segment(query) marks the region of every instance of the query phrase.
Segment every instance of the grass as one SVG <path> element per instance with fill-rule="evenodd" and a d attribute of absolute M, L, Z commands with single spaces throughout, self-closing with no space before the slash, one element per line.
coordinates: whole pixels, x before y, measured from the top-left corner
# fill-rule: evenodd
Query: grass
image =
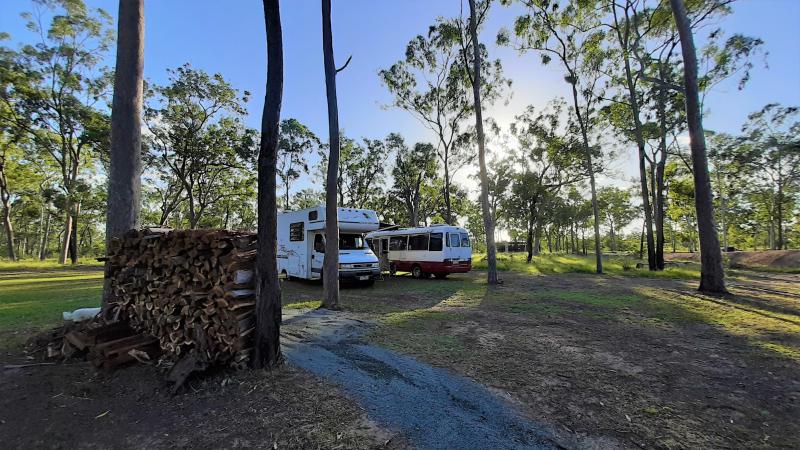
<path fill-rule="evenodd" d="M 42 261 L 35 259 L 26 259 L 17 261 L 13 261 L 6 259 L 0 259 L 0 273 L 6 272 L 33 271 L 70 271 L 93 270 L 102 267 L 103 263 L 90 258 L 85 258 L 75 265 L 70 264 L 64 265 L 59 264 L 57 260 L 53 259 L 49 259 Z"/>
<path fill-rule="evenodd" d="M 569 255 L 565 254 L 541 254 L 533 257 L 531 263 L 527 263 L 525 253 L 499 253 L 497 263 L 498 270 L 516 272 L 535 275 L 554 275 L 568 273 L 581 273 L 592 274 L 596 272 L 596 265 L 594 256 Z M 699 265 L 690 262 L 681 267 L 670 267 L 662 271 L 649 271 L 635 268 L 636 261 L 631 261 L 631 257 L 606 257 L 603 261 L 603 269 L 606 274 L 631 277 L 678 279 L 700 278 Z M 486 254 L 474 254 L 473 259 L 473 268 L 485 270 L 487 267 Z"/>
<path fill-rule="evenodd" d="M 0 347 L 11 347 L 19 344 L 28 337 L 26 332 L 54 324 L 60 320 L 61 312 L 70 311 L 82 307 L 98 306 L 101 298 L 103 272 L 98 270 L 78 272 L 73 269 L 67 269 L 44 271 L 44 266 L 39 266 L 40 271 L 28 271 L 24 262 L 17 267 L 6 263 L 0 273 Z"/>

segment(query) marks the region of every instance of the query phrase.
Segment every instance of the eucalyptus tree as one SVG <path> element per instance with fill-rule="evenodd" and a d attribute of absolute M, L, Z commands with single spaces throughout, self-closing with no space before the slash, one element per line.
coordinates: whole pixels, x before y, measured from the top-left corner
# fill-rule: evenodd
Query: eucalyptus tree
<path fill-rule="evenodd" d="M 606 55 L 603 45 L 604 35 L 599 16 L 600 10 L 584 2 L 569 2 L 564 8 L 549 0 L 518 0 L 525 8 L 526 13 L 516 19 L 514 25 L 515 41 L 512 45 L 520 52 L 539 51 L 543 64 L 549 64 L 554 57 L 565 71 L 564 80 L 571 86 L 572 110 L 581 135 L 585 156 L 585 165 L 589 180 L 594 221 L 596 272 L 602 274 L 602 254 L 599 225 L 600 221 L 595 179 L 597 151 L 590 143 L 589 137 L 593 131 L 602 75 L 601 67 Z M 508 45 L 510 42 L 507 29 L 498 34 L 498 43 Z M 506 4 L 511 4 L 512 0 L 502 0 Z"/>
<path fill-rule="evenodd" d="M 752 183 L 763 187 L 765 191 L 771 193 L 772 214 L 777 237 L 771 241 L 773 249 L 785 249 L 787 245 L 785 234 L 786 217 L 792 217 L 797 195 L 800 191 L 800 108 L 793 106 L 787 107 L 772 103 L 749 115 L 747 123 L 743 127 L 742 143 L 746 153 L 739 159 L 749 167 L 754 175 L 751 179 Z"/>
<path fill-rule="evenodd" d="M 474 108 L 476 127 L 476 135 L 478 147 L 479 173 L 481 184 L 481 192 L 480 196 L 485 232 L 487 251 L 487 284 L 492 285 L 498 284 L 495 237 L 494 232 L 495 226 L 489 205 L 488 181 L 487 176 L 485 140 L 481 94 L 481 79 L 482 53 L 486 53 L 485 47 L 481 46 L 478 37 L 478 13 L 475 0 L 469 0 L 470 17 L 469 22 L 469 30 L 470 46 L 472 50 L 472 71 L 468 73 L 473 88 Z M 486 0 L 481 4 L 481 14 L 485 15 L 489 9 L 490 1 Z"/>
<path fill-rule="evenodd" d="M 611 242 L 610 248 L 612 252 L 618 251 L 617 240 L 617 235 L 621 229 L 628 225 L 639 213 L 638 209 L 632 204 L 630 191 L 612 186 L 607 186 L 598 190 L 598 201 L 601 206 L 605 220 L 609 227 Z"/>
<path fill-rule="evenodd" d="M 445 221 L 452 224 L 455 219 L 453 209 L 451 191 L 455 174 L 475 158 L 475 153 L 470 144 L 471 138 L 467 122 L 473 113 L 474 103 L 471 80 L 469 75 L 471 62 L 467 23 L 462 17 L 454 19 L 438 19 L 429 29 L 426 35 L 418 35 L 410 41 L 406 48 L 405 57 L 388 68 L 379 71 L 380 79 L 394 97 L 393 106 L 409 112 L 437 137 L 436 149 L 444 174 L 443 189 L 442 193 L 445 206 Z M 492 104 L 502 96 L 505 87 L 510 86 L 510 80 L 503 77 L 502 66 L 498 58 L 481 65 L 480 97 L 484 105 Z M 479 14 L 475 23 L 480 27 L 486 18 L 485 14 Z"/>
<path fill-rule="evenodd" d="M 267 74 L 265 100 L 262 115 L 260 144 L 258 158 L 258 193 L 257 201 L 258 223 L 258 243 L 256 265 L 256 328 L 252 366 L 257 369 L 273 367 L 281 363 L 282 359 L 280 344 L 281 304 L 281 289 L 278 277 L 277 264 L 277 211 L 276 170 L 279 140 L 279 127 L 283 88 L 283 47 L 279 0 L 263 0 L 267 45 Z"/>
<path fill-rule="evenodd" d="M 701 111 L 697 57 L 690 20 L 683 0 L 670 0 L 680 38 L 684 64 L 684 80 L 687 122 L 689 131 L 695 189 L 695 202 L 701 251 L 701 278 L 699 290 L 703 292 L 716 293 L 726 293 L 722 260 L 714 215 L 713 195 L 711 187 Z"/>
<path fill-rule="evenodd" d="M 562 98 L 551 102 L 547 109 L 538 112 L 530 105 L 523 114 L 517 116 L 511 127 L 511 134 L 517 141 L 516 161 L 518 169 L 511 188 L 511 193 L 503 207 L 508 215 L 524 225 L 528 247 L 528 263 L 532 259 L 534 248 L 538 248 L 538 242 L 545 210 L 541 204 L 543 200 L 556 194 L 562 187 L 570 185 L 586 178 L 585 166 L 580 162 L 584 160 L 585 153 L 580 141 L 576 140 L 568 124 L 563 123 L 564 110 L 566 105 Z"/>
<path fill-rule="evenodd" d="M 284 210 L 290 210 L 290 192 L 291 184 L 295 181 L 304 173 L 308 173 L 309 169 L 307 159 L 309 153 L 320 147 L 320 141 L 314 133 L 306 126 L 293 118 L 282 120 L 280 128 L 280 137 L 278 151 L 277 173 L 283 185 L 284 191 Z"/>
<path fill-rule="evenodd" d="M 186 64 L 170 71 L 169 84 L 162 86 L 154 86 L 149 89 L 150 100 L 145 107 L 145 123 L 149 131 L 148 142 L 150 160 L 158 160 L 158 167 L 163 167 L 180 187 L 164 197 L 167 201 L 184 198 L 188 209 L 190 229 L 197 227 L 209 206 L 231 194 L 224 186 L 232 171 L 244 170 L 245 166 L 255 159 L 256 149 L 256 131 L 246 127 L 243 122 L 246 112 L 244 105 L 249 99 L 249 92 L 240 93 L 218 74 L 210 75 Z"/>
<path fill-rule="evenodd" d="M 391 135 L 390 139 L 392 148 L 395 153 L 395 160 L 392 172 L 393 184 L 390 193 L 399 200 L 406 212 L 406 225 L 413 227 L 419 226 L 420 220 L 420 210 L 423 199 L 423 189 L 431 184 L 431 180 L 436 177 L 436 160 L 435 147 L 428 143 L 416 143 L 412 148 L 408 147 L 399 135 Z"/>
<path fill-rule="evenodd" d="M 111 140 L 108 179 L 106 217 L 106 245 L 114 238 L 131 229 L 138 228 L 141 205 L 141 119 L 143 95 L 144 41 L 144 0 L 120 0 L 118 14 L 118 36 L 111 118 Z M 111 300 L 110 280 L 105 280 L 102 307 L 107 307 Z"/>
<path fill-rule="evenodd" d="M 323 266 L 323 298 L 322 305 L 329 309 L 339 309 L 338 248 L 339 242 L 337 192 L 338 181 L 340 144 L 336 82 L 337 73 L 344 69 L 351 59 L 348 59 L 342 67 L 337 69 L 335 63 L 331 22 L 331 0 L 322 0 L 322 26 L 323 56 L 328 112 L 329 139 L 328 144 L 329 154 L 327 163 L 326 192 L 326 223 L 325 230 L 326 238 L 325 251 L 326 255 Z"/>
<path fill-rule="evenodd" d="M 382 189 L 387 162 L 391 148 L 392 135 L 383 140 L 364 138 L 359 141 L 346 137 L 340 131 L 340 143 L 339 160 L 335 179 L 338 205 L 342 207 L 360 208 L 374 206 L 383 194 Z M 329 163 L 328 146 L 324 145 L 319 147 L 318 153 L 320 157 L 318 169 L 323 179 L 323 184 L 327 184 L 327 168 Z"/>
<path fill-rule="evenodd" d="M 20 52 L 20 61 L 26 68 L 31 87 L 26 93 L 26 100 L 31 106 L 31 135 L 37 147 L 58 166 L 61 175 L 59 187 L 64 195 L 64 225 L 59 261 L 64 264 L 69 254 L 73 263 L 77 263 L 76 227 L 80 208 L 77 189 L 85 167 L 90 167 L 92 157 L 108 149 L 108 117 L 100 110 L 111 77 L 99 67 L 113 39 L 110 16 L 101 9 L 90 9 L 80 0 L 43 1 L 36 0 L 34 13 L 23 13 L 28 28 L 39 38 L 37 43 L 24 45 Z M 49 19 L 49 26 L 42 25 Z"/>

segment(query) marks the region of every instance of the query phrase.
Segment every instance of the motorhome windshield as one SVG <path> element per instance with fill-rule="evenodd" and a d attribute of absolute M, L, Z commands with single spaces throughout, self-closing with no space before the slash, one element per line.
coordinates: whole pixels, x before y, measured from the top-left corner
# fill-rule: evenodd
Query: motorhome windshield
<path fill-rule="evenodd" d="M 340 234 L 339 245 L 339 250 L 355 250 L 362 249 L 366 247 L 366 245 L 362 236 L 357 234 Z"/>

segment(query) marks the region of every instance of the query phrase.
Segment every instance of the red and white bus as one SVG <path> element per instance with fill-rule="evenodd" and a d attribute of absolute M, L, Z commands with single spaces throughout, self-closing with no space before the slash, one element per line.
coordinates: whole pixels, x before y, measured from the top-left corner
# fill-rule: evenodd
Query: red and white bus
<path fill-rule="evenodd" d="M 383 270 L 387 270 L 392 274 L 401 271 L 409 272 L 416 278 L 426 278 L 432 275 L 438 278 L 444 278 L 451 273 L 465 273 L 471 271 L 472 251 L 469 234 L 464 228 L 447 225 L 433 225 L 428 227 L 394 229 L 371 232 L 366 235 L 367 242 L 378 257 Z"/>

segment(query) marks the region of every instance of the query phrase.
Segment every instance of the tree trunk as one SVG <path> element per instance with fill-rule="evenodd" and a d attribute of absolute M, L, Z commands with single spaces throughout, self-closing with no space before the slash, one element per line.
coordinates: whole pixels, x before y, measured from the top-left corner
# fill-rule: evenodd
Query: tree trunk
<path fill-rule="evenodd" d="M 600 217 L 592 158 L 587 131 L 583 116 L 580 111 L 576 82 L 572 82 L 573 101 L 576 115 L 581 131 L 583 143 L 587 169 L 590 181 L 591 198 L 594 221 L 595 250 L 596 262 L 596 272 L 601 275 L 603 271 L 602 262 L 602 251 L 599 226 L 600 222 Z M 574 74 L 572 80 L 576 80 Z"/>
<path fill-rule="evenodd" d="M 610 226 L 611 242 L 611 248 L 613 252 L 617 252 L 617 246 L 615 232 L 614 225 L 613 221 L 609 221 Z"/>
<path fill-rule="evenodd" d="M 277 213 L 276 174 L 280 115 L 283 87 L 283 55 L 279 0 L 263 0 L 265 22 L 267 41 L 267 78 L 265 99 L 262 116 L 260 148 L 258 160 L 258 187 L 257 200 L 258 222 L 258 243 L 256 263 L 256 331 L 252 364 L 255 369 L 274 367 L 282 362 L 280 346 L 280 326 L 282 318 L 281 305 L 281 288 L 279 282 L 277 268 Z"/>
<path fill-rule="evenodd" d="M 74 205 L 74 214 L 72 220 L 72 231 L 69 242 L 69 256 L 72 264 L 74 265 L 78 263 L 79 255 L 78 248 L 79 250 L 78 241 L 78 228 L 81 206 L 80 201 Z"/>
<path fill-rule="evenodd" d="M 62 239 L 59 257 L 59 264 L 66 264 L 69 251 L 70 238 L 72 234 L 73 219 L 71 202 L 67 199 L 65 206 L 65 219 Z"/>
<path fill-rule="evenodd" d="M 541 250 L 541 227 L 537 220 L 537 223 L 534 232 L 534 241 L 532 255 L 535 256 L 539 255 Z"/>
<path fill-rule="evenodd" d="M 629 56 L 625 53 L 624 58 L 624 66 L 631 111 L 634 121 L 634 131 L 638 152 L 641 195 L 643 204 L 645 229 L 647 242 L 648 264 L 649 270 L 656 270 L 654 246 L 654 240 L 652 226 L 652 212 L 649 191 L 647 184 L 647 174 L 645 156 L 646 149 L 645 144 L 640 116 L 639 103 L 633 79 Z"/>
<path fill-rule="evenodd" d="M 666 135 L 667 131 L 665 106 L 666 102 L 666 87 L 662 84 L 659 88 L 658 107 L 660 138 L 659 144 L 660 152 L 658 161 L 654 161 L 656 168 L 654 179 L 654 215 L 656 234 L 656 245 L 655 249 L 656 267 L 659 270 L 664 270 L 665 266 L 664 255 L 664 247 L 665 243 L 664 230 L 664 219 L 665 209 L 664 188 L 665 166 L 667 158 L 667 148 Z M 659 68 L 661 80 L 666 78 L 662 63 Z"/>
<path fill-rule="evenodd" d="M 7 201 L 4 197 L 3 202 L 3 221 L 6 237 L 7 248 L 7 252 L 8 258 L 12 261 L 16 260 L 17 256 L 15 251 L 14 232 L 12 223 L 11 218 L 11 208 L 10 201 Z"/>
<path fill-rule="evenodd" d="M 476 126 L 478 145 L 479 169 L 481 184 L 481 201 L 483 220 L 485 229 L 487 250 L 487 284 L 492 285 L 498 284 L 496 261 L 496 248 L 494 232 L 494 223 L 489 206 L 488 185 L 485 157 L 485 140 L 482 115 L 482 109 L 480 93 L 481 81 L 480 73 L 481 69 L 481 59 L 477 29 L 477 18 L 475 0 L 469 0 L 470 12 L 470 33 L 472 41 L 473 59 L 473 76 L 472 80 Z"/>
<path fill-rule="evenodd" d="M 47 253 L 47 248 L 49 239 L 51 216 L 49 209 L 45 215 L 45 222 L 42 240 L 41 245 L 39 251 L 39 258 L 42 262 L 46 259 Z"/>
<path fill-rule="evenodd" d="M 141 120 L 143 93 L 144 39 L 144 0 L 120 0 L 119 5 L 117 50 L 111 122 L 111 141 L 105 241 L 107 249 L 112 239 L 131 229 L 138 228 L 138 220 L 141 203 Z M 108 278 L 104 283 L 102 307 L 106 308 L 111 300 L 110 282 Z"/>
<path fill-rule="evenodd" d="M 328 112 L 329 134 L 329 153 L 327 172 L 326 195 L 326 235 L 325 254 L 323 268 L 323 307 L 330 309 L 339 309 L 338 245 L 339 241 L 337 195 L 337 180 L 339 164 L 340 143 L 336 86 L 336 72 L 331 25 L 331 0 L 322 0 L 322 29 L 324 66 Z"/>
<path fill-rule="evenodd" d="M 697 57 L 689 20 L 683 0 L 670 0 L 681 41 L 681 45 L 684 62 L 684 76 L 687 123 L 689 131 L 695 189 L 695 201 L 701 256 L 701 272 L 700 291 L 712 293 L 726 293 L 722 260 L 714 215 L 713 198 L 709 174 L 704 133 L 703 129 L 697 75 Z"/>
<path fill-rule="evenodd" d="M 526 262 L 530 263 L 534 254 L 535 250 L 533 239 L 534 231 L 534 220 L 532 217 L 528 219 L 527 233 L 526 239 L 527 255 Z"/>

